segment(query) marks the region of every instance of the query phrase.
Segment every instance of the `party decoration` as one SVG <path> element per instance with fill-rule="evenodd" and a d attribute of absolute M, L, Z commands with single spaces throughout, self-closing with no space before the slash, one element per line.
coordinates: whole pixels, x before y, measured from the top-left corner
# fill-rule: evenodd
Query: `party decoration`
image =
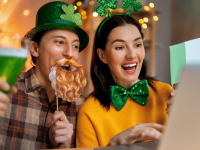
<path fill-rule="evenodd" d="M 80 95 L 81 95 L 83 90 L 86 85 L 87 82 L 82 68 L 81 69 L 82 65 L 79 65 L 75 60 L 71 59 L 72 60 L 66 59 L 62 59 L 58 61 L 55 61 L 56 65 L 51 68 L 51 71 L 49 75 L 49 78 L 51 82 L 52 87 L 54 88 L 56 92 L 56 96 L 61 98 L 65 101 L 71 102 L 75 102 Z"/>
<path fill-rule="evenodd" d="M 184 66 L 189 64 L 200 63 L 200 38 L 196 38 L 198 39 L 195 39 L 178 44 L 170 46 L 170 63 L 171 79 L 171 83 L 172 85 L 178 83 L 179 81 L 180 76 L 182 72 L 182 70 Z"/>
<path fill-rule="evenodd" d="M 122 6 L 123 10 L 126 10 L 130 7 L 129 11 L 125 14 L 129 15 L 130 15 L 130 14 L 132 10 L 133 9 L 135 13 L 139 12 L 139 10 L 143 7 L 141 3 L 136 1 L 137 0 L 124 0 L 122 1 L 123 7 Z"/>
<path fill-rule="evenodd" d="M 97 0 L 97 2 L 101 4 L 100 6 L 96 7 L 95 11 L 102 17 L 104 17 L 106 12 L 106 8 L 107 10 L 108 16 L 111 16 L 111 14 L 109 10 L 109 8 L 115 10 L 117 7 L 116 3 L 117 5 L 117 0 L 109 0 L 111 1 L 103 0 Z"/>
<path fill-rule="evenodd" d="M 106 19 L 101 23 L 98 29 L 98 39 L 99 37 L 99 36 L 101 29 L 106 21 L 114 15 L 111 15 L 110 10 L 109 12 L 109 8 L 114 9 L 118 8 L 117 7 L 117 0 L 109 0 L 111 1 L 103 0 L 97 0 L 97 2 L 101 4 L 100 6 L 96 7 L 95 11 L 102 17 L 106 16 L 105 15 L 105 9 L 107 9 L 108 15 Z M 141 3 L 136 1 L 137 0 L 123 0 L 122 2 L 123 6 L 124 4 L 123 9 L 126 10 L 130 7 L 131 7 L 129 11 L 125 14 L 130 15 L 132 9 L 132 7 L 134 11 L 137 12 L 142 8 L 142 4 Z M 122 15 L 120 14 L 115 14 L 118 15 Z"/>
<path fill-rule="evenodd" d="M 87 33 L 81 28 L 73 22 L 71 21 L 74 21 L 81 26 L 82 22 L 80 18 L 81 16 L 82 15 L 74 14 L 74 6 L 61 1 L 53 1 L 44 5 L 38 10 L 36 19 L 36 23 L 35 27 L 28 31 L 25 36 L 26 37 L 32 40 L 34 40 L 33 39 L 37 33 L 48 30 L 55 29 L 66 29 L 72 31 L 76 34 L 78 35 L 80 41 L 79 52 L 81 52 L 87 46 L 89 41 L 89 37 Z M 69 17 L 69 21 L 68 19 Z"/>
<path fill-rule="evenodd" d="M 136 83 L 127 90 L 124 88 L 120 86 L 115 85 L 110 87 L 110 97 L 113 104 L 118 111 L 122 109 L 126 103 L 129 95 L 133 100 L 142 105 L 145 106 L 148 100 L 149 96 L 149 92 L 148 83 L 146 79 L 144 80 L 142 80 Z"/>
<path fill-rule="evenodd" d="M 62 5 L 62 9 L 65 13 L 66 14 L 61 14 L 60 17 L 62 19 L 68 20 L 75 23 L 80 26 L 82 25 L 81 14 L 80 13 L 76 13 L 74 14 L 75 9 L 73 5 L 71 4 L 67 5 L 69 6 L 65 5 Z"/>

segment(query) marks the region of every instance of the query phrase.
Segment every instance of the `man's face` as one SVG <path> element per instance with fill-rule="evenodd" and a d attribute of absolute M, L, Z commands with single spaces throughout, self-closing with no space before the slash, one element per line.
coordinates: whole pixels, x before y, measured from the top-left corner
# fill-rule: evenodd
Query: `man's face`
<path fill-rule="evenodd" d="M 44 76 L 48 77 L 52 67 L 55 65 L 55 61 L 57 61 L 64 58 L 78 60 L 79 48 L 80 43 L 78 35 L 76 34 L 72 31 L 64 29 L 54 29 L 45 33 L 41 40 L 40 44 L 38 47 L 38 56 L 36 61 L 36 65 Z"/>

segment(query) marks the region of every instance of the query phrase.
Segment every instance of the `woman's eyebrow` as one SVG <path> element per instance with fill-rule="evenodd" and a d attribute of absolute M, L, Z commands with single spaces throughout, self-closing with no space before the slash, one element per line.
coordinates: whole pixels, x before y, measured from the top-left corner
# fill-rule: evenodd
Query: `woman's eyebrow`
<path fill-rule="evenodd" d="M 126 42 L 124 40 L 120 39 L 116 39 L 110 44 L 113 44 L 115 42 Z"/>
<path fill-rule="evenodd" d="M 120 39 L 116 39 L 110 44 L 113 44 L 115 42 L 126 42 L 124 40 Z M 136 41 L 142 39 L 142 37 L 137 37 L 137 38 L 132 41 Z"/>
<path fill-rule="evenodd" d="M 142 39 L 142 37 L 139 37 L 135 39 L 133 40 L 136 41 Z"/>

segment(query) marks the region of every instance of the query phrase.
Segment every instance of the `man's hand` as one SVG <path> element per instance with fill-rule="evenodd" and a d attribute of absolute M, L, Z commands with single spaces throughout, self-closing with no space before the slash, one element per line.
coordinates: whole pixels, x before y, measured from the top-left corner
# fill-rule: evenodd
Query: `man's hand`
<path fill-rule="evenodd" d="M 63 111 L 56 111 L 52 118 L 52 125 L 49 131 L 49 137 L 51 142 L 55 149 L 56 148 L 70 148 L 71 138 L 73 134 L 73 124 L 68 121 L 66 117 L 66 116 Z"/>
<path fill-rule="evenodd" d="M 173 101 L 173 97 L 175 96 L 176 91 L 174 90 L 172 90 L 167 101 L 167 109 L 166 107 L 167 114 L 169 114 L 170 108 L 171 105 Z"/>
<path fill-rule="evenodd" d="M 139 142 L 147 140 L 152 140 L 156 141 L 161 139 L 162 135 L 161 131 L 163 130 L 164 126 L 161 125 L 156 123 L 145 123 L 143 124 L 139 124 L 128 129 L 118 134 L 112 138 L 109 142 L 108 146 L 121 145 L 130 145 L 136 142 Z"/>
<path fill-rule="evenodd" d="M 7 110 L 7 106 L 9 101 L 9 99 L 8 95 L 0 91 L 0 116 L 3 116 L 6 110 Z M 0 89 L 6 91 L 7 91 L 11 88 L 10 87 L 8 84 L 8 82 L 7 84 L 4 80 L 3 81 L 1 77 L 0 79 Z M 17 91 L 16 87 L 12 87 L 10 93 L 11 94 L 13 94 L 17 92 Z"/>

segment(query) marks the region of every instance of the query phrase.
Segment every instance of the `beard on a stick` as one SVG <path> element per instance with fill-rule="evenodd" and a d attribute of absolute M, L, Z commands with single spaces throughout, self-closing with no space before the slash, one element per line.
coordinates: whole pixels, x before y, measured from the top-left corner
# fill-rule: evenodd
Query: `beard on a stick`
<path fill-rule="evenodd" d="M 87 82 L 83 72 L 82 65 L 79 65 L 75 60 L 71 59 L 62 59 L 60 60 L 55 62 L 56 64 L 54 68 L 55 71 L 56 69 L 56 90 L 57 96 L 61 98 L 66 101 L 71 102 L 75 102 L 80 95 L 81 95 L 83 90 L 86 85 Z"/>

